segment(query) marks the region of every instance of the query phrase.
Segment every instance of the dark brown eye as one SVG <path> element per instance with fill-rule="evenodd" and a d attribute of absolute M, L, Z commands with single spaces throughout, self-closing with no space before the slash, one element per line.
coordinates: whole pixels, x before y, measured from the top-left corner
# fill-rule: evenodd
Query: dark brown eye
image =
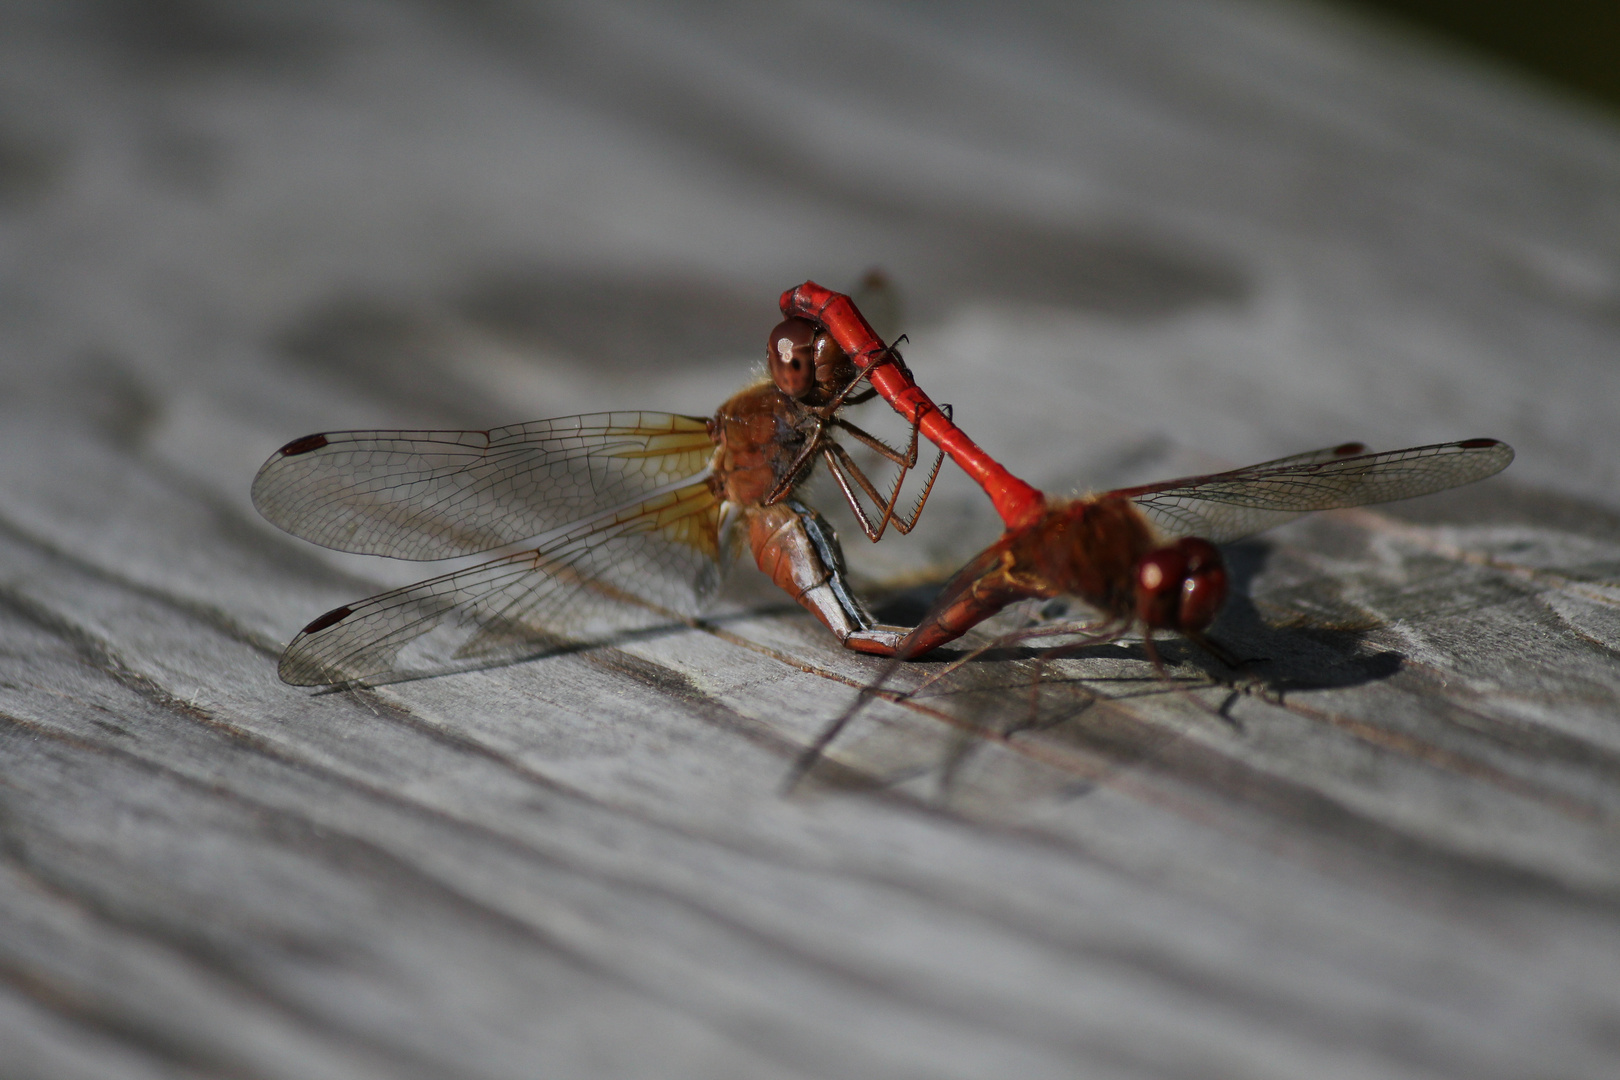
<path fill-rule="evenodd" d="M 768 340 L 768 364 L 772 381 L 780 391 L 792 398 L 799 399 L 807 395 L 816 384 L 815 344 L 817 333 L 817 326 L 808 320 L 794 317 L 784 320 L 773 329 Z"/>
<path fill-rule="evenodd" d="M 855 366 L 834 339 L 826 331 L 815 336 L 814 347 L 815 381 L 818 386 L 830 393 L 836 393 L 852 380 L 857 373 Z"/>

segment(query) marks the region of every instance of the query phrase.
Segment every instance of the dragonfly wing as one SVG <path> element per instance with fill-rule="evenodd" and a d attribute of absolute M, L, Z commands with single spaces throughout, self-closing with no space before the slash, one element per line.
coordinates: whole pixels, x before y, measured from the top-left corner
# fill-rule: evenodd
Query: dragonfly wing
<path fill-rule="evenodd" d="M 1239 471 L 1247 472 L 1329 461 L 1366 454 L 1367 448 L 1365 444 L 1360 442 L 1346 442 L 1334 446 L 1287 456 L 1251 466 Z"/>
<path fill-rule="evenodd" d="M 371 431 L 326 433 L 295 440 L 271 456 L 252 484 L 253 503 L 268 520 L 296 536 L 336 550 L 422 560 L 463 556 L 569 529 L 586 519 L 631 505 L 652 492 L 672 490 L 703 473 L 714 450 L 706 419 L 655 412 L 615 412 L 566 417 L 483 431 Z"/>
<path fill-rule="evenodd" d="M 1340 457 L 1337 447 L 1222 473 L 1111 492 L 1111 496 L 1130 498 L 1165 538 L 1197 536 L 1222 544 L 1285 522 L 1301 513 L 1412 498 L 1480 480 L 1503 470 L 1514 458 L 1512 447 L 1493 439 L 1472 439 L 1374 454 L 1354 453 Z"/>
<path fill-rule="evenodd" d="M 652 626 L 673 624 L 694 614 L 719 584 L 720 566 L 716 558 L 719 502 L 705 482 L 658 496 L 609 520 L 595 521 L 536 548 L 384 593 L 322 615 L 297 635 L 280 658 L 279 675 L 294 685 L 384 682 L 391 677 L 442 673 Z"/>

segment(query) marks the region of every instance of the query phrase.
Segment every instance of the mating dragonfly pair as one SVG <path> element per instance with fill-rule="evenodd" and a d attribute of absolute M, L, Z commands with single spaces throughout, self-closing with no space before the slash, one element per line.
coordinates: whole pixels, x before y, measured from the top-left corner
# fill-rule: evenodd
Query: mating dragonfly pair
<path fill-rule="evenodd" d="M 1505 469 L 1514 453 L 1504 442 L 1484 438 L 1378 453 L 1354 442 L 1239 469 L 1077 498 L 1050 497 L 1017 478 L 982 451 L 918 385 L 894 348 L 882 342 L 849 298 L 808 282 L 781 296 L 782 321 L 768 337 L 768 379 L 731 397 L 712 418 L 645 412 L 599 413 L 470 432 L 371 431 L 316 434 L 290 442 L 268 460 L 253 483 L 253 502 L 268 520 L 295 535 L 334 550 L 433 561 L 496 552 L 491 560 L 329 611 L 302 629 L 281 657 L 279 675 L 297 685 L 364 684 L 586 643 L 653 626 L 679 624 L 700 612 L 733 555 L 746 543 L 760 568 L 851 649 L 901 660 L 922 656 L 1019 600 L 1071 595 L 1098 611 L 1100 620 L 1080 629 L 1090 645 L 1140 628 L 1155 667 L 1154 631 L 1174 631 L 1225 657 L 1205 633 L 1227 598 L 1227 574 L 1217 547 L 1306 512 L 1411 498 L 1479 480 Z M 795 494 L 819 462 L 825 462 L 869 539 L 914 527 L 947 453 L 986 491 L 1007 527 L 1001 538 L 955 574 L 915 628 L 877 625 L 849 588 L 836 534 Z M 894 448 L 839 416 L 841 409 L 879 394 L 911 425 L 908 446 Z M 899 474 L 886 494 L 860 469 L 838 437 L 852 438 L 892 462 Z M 919 496 L 904 514 L 896 509 L 903 480 L 918 463 L 919 434 L 939 446 Z"/>

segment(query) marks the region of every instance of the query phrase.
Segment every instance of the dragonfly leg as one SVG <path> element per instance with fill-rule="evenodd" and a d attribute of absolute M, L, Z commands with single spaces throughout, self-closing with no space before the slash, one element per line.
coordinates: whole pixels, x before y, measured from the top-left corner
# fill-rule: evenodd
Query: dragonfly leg
<path fill-rule="evenodd" d="M 846 404 L 856 404 L 872 399 L 867 390 L 857 392 L 857 388 L 870 377 L 872 369 L 881 364 L 899 361 L 899 354 L 891 348 L 880 354 L 870 365 L 858 371 L 850 381 L 839 390 L 826 405 L 821 407 L 822 415 L 829 417 Z M 868 387 L 872 393 L 876 393 L 876 388 Z"/>
<path fill-rule="evenodd" d="M 1144 650 L 1154 669 L 1159 679 L 1170 686 L 1174 685 L 1168 673 L 1157 648 L 1154 643 L 1151 628 L 1143 628 L 1143 640 Z"/>
<path fill-rule="evenodd" d="M 914 697 L 921 694 L 927 687 L 988 652 L 1038 637 L 1086 633 L 1095 628 L 1065 624 L 1058 626 L 1038 625 L 1017 629 L 992 639 L 934 672 L 906 696 Z M 1083 641 L 1051 650 L 1037 659 L 1061 658 L 1065 650 L 1076 646 L 1089 645 L 1111 639 L 1103 636 L 1088 637 Z"/>
<path fill-rule="evenodd" d="M 1184 636 L 1225 665 L 1234 671 L 1243 671 L 1250 662 L 1242 659 L 1204 633 L 1195 631 L 1183 631 Z"/>
<path fill-rule="evenodd" d="M 887 501 L 876 495 L 869 479 L 858 468 L 843 449 L 835 443 L 829 443 L 823 452 L 829 471 L 839 486 L 865 535 L 873 542 L 877 542 L 893 519 L 893 498 Z M 885 511 L 877 526 L 873 526 L 859 498 L 851 487 L 851 475 L 859 487 L 866 492 Z M 893 494 L 897 499 L 899 483 L 906 472 L 902 469 Z"/>
<path fill-rule="evenodd" d="M 841 643 L 856 651 L 893 655 L 907 631 L 903 628 L 877 624 L 848 587 L 843 557 L 835 532 L 814 510 L 792 499 L 753 511 L 748 518 L 748 538 L 760 569 L 834 633 Z"/>
<path fill-rule="evenodd" d="M 908 451 L 903 454 L 857 428 L 842 421 L 835 422 L 864 443 L 883 454 L 900 467 L 888 497 L 883 496 L 840 444 L 829 441 L 824 451 L 829 470 L 834 476 L 868 538 L 877 542 L 891 523 L 903 534 L 909 533 L 915 525 L 931 492 L 943 462 L 943 450 L 937 454 L 923 488 L 908 514 L 896 515 L 895 511 L 904 479 L 917 460 L 918 425 L 913 423 Z M 874 527 L 849 483 L 851 479 L 883 513 L 879 523 Z"/>
<path fill-rule="evenodd" d="M 891 660 L 871 683 L 864 687 L 844 713 L 826 726 L 814 742 L 797 757 L 784 782 L 783 794 L 790 793 L 815 766 L 827 748 L 870 699 L 879 695 L 887 682 L 905 662 L 957 638 L 1004 607 L 1031 594 L 1007 577 L 1000 543 L 989 548 L 955 575 L 918 626 L 887 652 L 862 647 L 861 651 L 890 656 Z M 947 673 L 1002 643 L 1049 633 L 1064 632 L 1045 628 L 1028 628 L 998 638 L 945 668 Z M 924 687 L 933 682 L 937 675 L 924 682 Z"/>
<path fill-rule="evenodd" d="M 827 444 L 827 438 L 824 433 L 823 421 L 818 420 L 816 429 L 806 441 L 804 446 L 781 474 L 776 484 L 766 495 L 762 501 L 765 506 L 776 506 L 791 493 L 805 478 L 816 454 Z"/>
<path fill-rule="evenodd" d="M 873 435 L 856 425 L 841 418 L 835 418 L 830 422 L 835 426 L 847 432 L 863 444 L 875 451 L 888 460 L 907 469 L 914 467 L 918 459 L 920 417 L 911 423 L 907 449 L 903 451 L 891 446 L 879 437 Z"/>
<path fill-rule="evenodd" d="M 987 548 L 954 575 L 917 626 L 893 646 L 883 650 L 876 641 L 869 647 L 845 643 L 864 652 L 892 657 L 874 681 L 862 690 L 844 713 L 829 724 L 797 758 L 783 784 L 783 794 L 790 793 L 815 766 L 833 740 L 906 661 L 922 655 L 965 634 L 972 627 L 1012 603 L 1035 596 L 1050 597 L 1051 592 L 1036 592 L 1014 574 L 1017 561 L 1009 547 L 1018 541 L 1017 534 L 1005 534 L 1001 540 Z"/>
<path fill-rule="evenodd" d="M 840 417 L 830 417 L 831 424 L 847 432 L 863 444 L 904 469 L 915 468 L 918 458 L 919 435 L 923 417 L 931 406 L 920 406 L 916 415 L 911 422 L 907 449 L 903 451 L 891 446 L 879 437 L 873 435 L 856 425 Z M 948 421 L 953 419 L 953 409 L 950 404 L 939 405 L 938 409 Z"/>

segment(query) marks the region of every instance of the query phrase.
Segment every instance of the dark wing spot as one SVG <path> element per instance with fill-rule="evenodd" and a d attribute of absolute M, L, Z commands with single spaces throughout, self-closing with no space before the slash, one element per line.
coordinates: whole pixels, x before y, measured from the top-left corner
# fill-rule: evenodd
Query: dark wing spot
<path fill-rule="evenodd" d="M 1492 438 L 1473 438 L 1456 444 L 1465 449 L 1480 449 L 1492 447 L 1500 445 L 1500 440 Z"/>
<path fill-rule="evenodd" d="M 279 453 L 283 456 L 293 456 L 313 451 L 328 445 L 328 438 L 323 434 L 318 433 L 296 439 L 282 447 Z"/>
<path fill-rule="evenodd" d="M 1367 449 L 1366 444 L 1359 442 L 1348 442 L 1333 448 L 1332 453 L 1335 457 L 1346 457 L 1359 455 L 1365 453 Z"/>
<path fill-rule="evenodd" d="M 353 609 L 348 606 L 342 606 L 318 617 L 301 630 L 301 635 L 312 635 L 330 627 L 346 618 L 351 614 Z"/>

